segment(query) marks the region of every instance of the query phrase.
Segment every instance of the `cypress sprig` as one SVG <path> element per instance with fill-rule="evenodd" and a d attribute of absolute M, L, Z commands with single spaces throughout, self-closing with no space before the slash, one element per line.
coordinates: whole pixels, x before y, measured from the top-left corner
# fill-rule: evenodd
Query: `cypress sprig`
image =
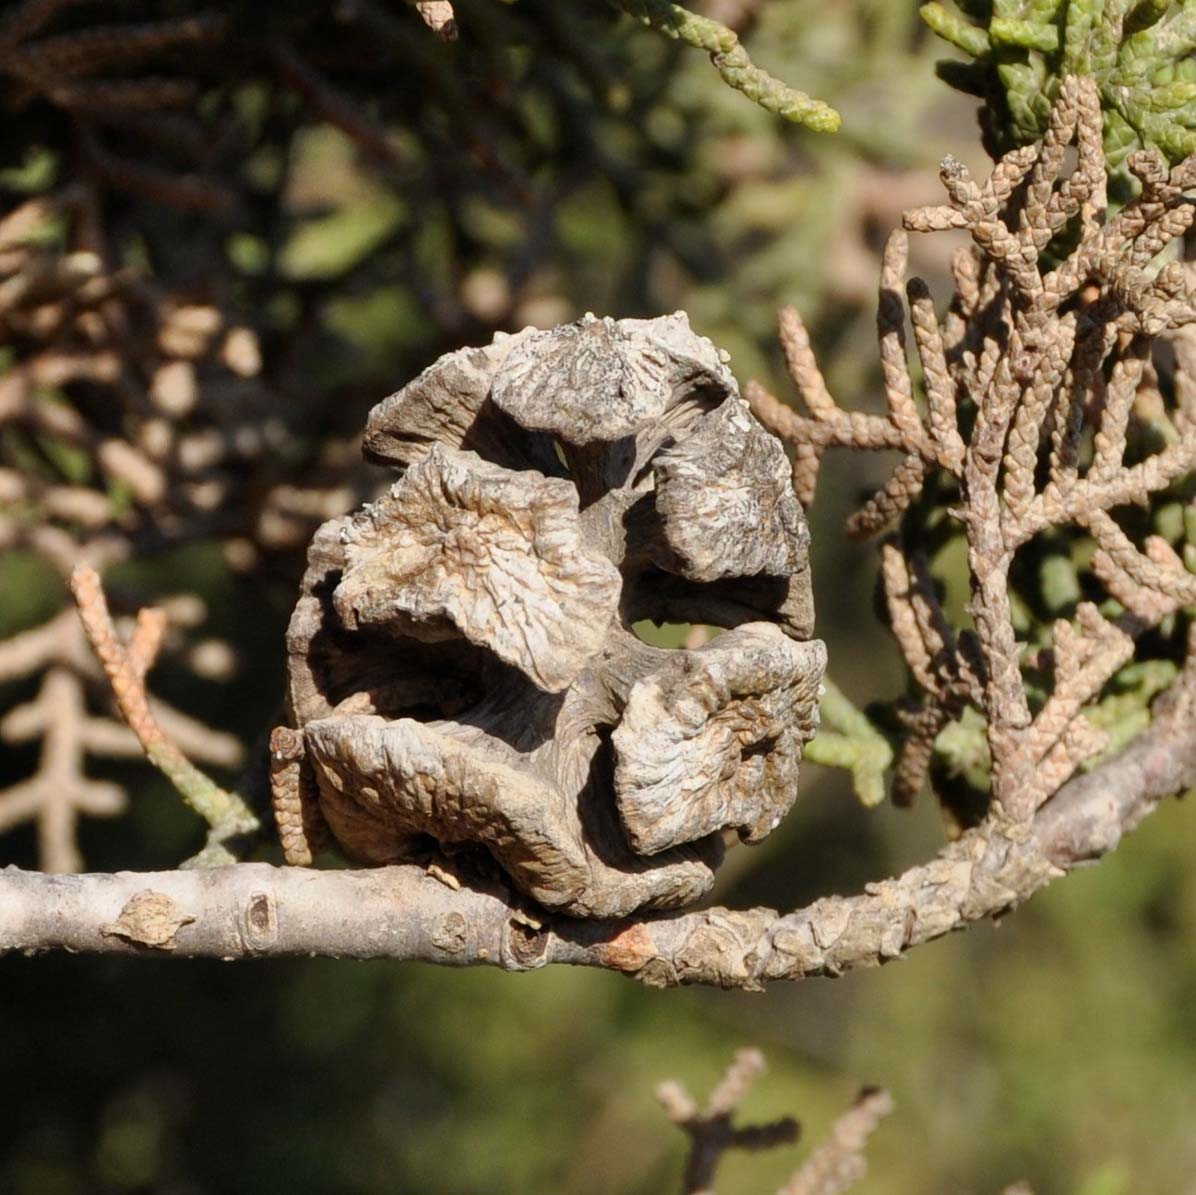
<path fill-rule="evenodd" d="M 1196 152 L 1196 0 L 957 0 L 954 9 L 936 1 L 921 6 L 922 19 L 941 37 L 967 54 L 972 62 L 950 61 L 939 63 L 939 75 L 952 85 L 986 100 L 981 119 L 987 150 L 996 156 L 1042 137 L 1064 76 L 1087 75 L 1097 80 L 1102 108 L 1105 153 L 1110 170 L 1124 178 L 1122 165 L 1133 150 L 1153 146 L 1173 164 Z"/>

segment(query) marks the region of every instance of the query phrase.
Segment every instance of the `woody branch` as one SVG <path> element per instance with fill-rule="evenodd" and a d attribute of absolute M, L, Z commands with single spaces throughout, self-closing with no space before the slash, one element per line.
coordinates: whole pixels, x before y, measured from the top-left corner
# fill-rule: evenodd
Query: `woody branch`
<path fill-rule="evenodd" d="M 1056 877 L 1106 854 L 1164 798 L 1196 784 L 1196 682 L 1190 670 L 1156 705 L 1154 723 L 1120 756 L 1069 782 L 1033 818 L 1024 837 L 1015 841 L 988 823 L 945 847 L 935 859 L 850 897 L 829 896 L 795 912 L 717 909 L 611 922 L 536 918 L 505 889 L 451 888 L 414 864 L 358 871 L 317 871 L 252 864 L 202 870 L 52 876 L 9 868 L 0 873 L 0 949 L 235 959 L 299 954 L 428 961 L 453 965 L 492 965 L 515 971 L 558 962 L 618 970 L 651 984 L 702 983 L 755 990 L 769 981 L 832 974 L 884 961 L 972 922 L 1008 911 Z M 121 916 L 136 895 L 160 893 L 169 934 Z"/>

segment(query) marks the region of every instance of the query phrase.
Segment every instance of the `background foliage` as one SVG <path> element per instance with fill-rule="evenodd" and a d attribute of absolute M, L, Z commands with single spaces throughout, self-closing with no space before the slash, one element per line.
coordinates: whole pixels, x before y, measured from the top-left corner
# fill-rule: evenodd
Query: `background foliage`
<path fill-rule="evenodd" d="M 1113 1195 L 1195 1190 L 1196 886 L 1185 863 L 1196 812 L 1166 808 L 1098 869 L 1051 890 L 1007 922 L 924 948 L 898 967 L 754 995 L 651 991 L 612 975 L 559 971 L 524 976 L 318 961 L 243 966 L 64 958 L 0 960 L 0 1054 L 5 1082 L 0 1132 L 0 1190 L 24 1193 L 165 1191 L 659 1192 L 674 1187 L 683 1146 L 650 1099 L 655 1081 L 675 1073 L 701 1091 L 740 1043 L 763 1046 L 774 1067 L 746 1110 L 760 1118 L 796 1110 L 813 1140 L 865 1081 L 889 1086 L 899 1109 L 875 1137 L 868 1190 L 882 1195 L 987 1192 L 1025 1176 L 1041 1195 Z M 117 260 L 138 260 L 163 286 L 185 285 L 258 328 L 270 387 L 289 414 L 296 477 L 307 478 L 322 444 L 359 426 L 367 408 L 447 348 L 530 322 L 549 326 L 587 311 L 644 316 L 685 307 L 696 328 L 730 350 L 736 375 L 781 384 L 773 314 L 786 301 L 803 310 L 835 393 L 869 404 L 876 393 L 872 325 L 876 254 L 901 208 L 938 199 L 935 164 L 949 150 L 983 173 L 971 102 L 948 91 L 932 74 L 940 49 L 910 4 L 881 0 L 708 1 L 705 11 L 740 20 L 754 60 L 840 110 L 844 129 L 830 139 L 785 124 L 720 84 L 704 57 L 582 3 L 458 3 L 461 41 L 442 46 L 400 5 L 340 4 L 313 22 L 299 3 L 276 5 L 195 117 L 230 134 L 225 156 L 206 157 L 201 174 L 239 200 L 233 215 L 196 214 L 106 181 L 101 194 Z M 283 548 L 246 562 L 221 535 L 163 543 L 155 559 L 112 570 L 135 592 L 199 594 L 209 615 L 197 632 L 232 644 L 238 670 L 224 683 L 168 662 L 154 688 L 177 706 L 251 743 L 273 719 L 296 559 Z M 860 810 L 843 776 L 805 768 L 799 809 L 763 847 L 738 851 L 720 877 L 719 900 L 792 907 L 826 891 L 847 891 L 927 853 L 942 836 L 935 808 Z M 874 558 L 841 536 L 842 516 L 882 478 L 882 462 L 829 461 L 814 525 L 814 578 L 836 679 L 858 700 L 892 696 L 902 683 L 895 654 L 874 616 Z M 128 783 L 133 801 L 123 819 L 82 822 L 79 845 L 91 869 L 168 866 L 200 845 L 201 830 L 148 770 L 98 761 L 88 771 Z M 28 97 L 0 133 L 6 201 L 72 167 L 45 148 L 61 144 L 61 107 Z M 311 62 L 387 130 L 380 143 L 352 139 L 298 89 L 264 77 L 254 48 L 282 45 Z M 0 637 L 37 625 L 61 604 L 56 574 L 38 556 L 11 547 L 0 558 Z M 771 1191 L 792 1167 L 792 1152 L 728 1158 L 723 1189 Z M 25 826 L 0 839 L 0 863 L 36 864 L 35 834 Z M 4 746 L 0 788 L 29 774 L 37 748 Z M 139 139 L 105 127 L 103 153 L 142 153 Z M 33 696 L 35 677 L 3 686 L 4 709 Z M 217 68 L 203 51 L 186 68 L 208 84 Z M 946 260 L 913 259 L 933 285 Z M 130 20 L 163 6 L 124 4 Z"/>

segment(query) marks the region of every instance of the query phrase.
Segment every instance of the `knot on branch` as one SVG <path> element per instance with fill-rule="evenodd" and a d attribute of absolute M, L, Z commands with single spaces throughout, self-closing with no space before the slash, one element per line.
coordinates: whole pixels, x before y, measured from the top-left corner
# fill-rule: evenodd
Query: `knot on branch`
<path fill-rule="evenodd" d="M 586 319 L 557 329 L 498 336 L 492 344 L 448 354 L 372 411 L 363 437 L 367 458 L 402 474 L 381 498 L 317 532 L 288 637 L 291 733 L 274 736 L 275 804 L 289 861 L 309 863 L 319 815 L 351 858 L 381 865 L 434 849 L 484 848 L 517 889 L 551 909 L 579 916 L 612 916 L 691 903 L 710 888 L 728 833 L 755 842 L 774 829 L 793 802 L 803 745 L 814 733 L 826 649 L 809 638 L 813 619 L 805 521 L 782 445 L 753 418 L 719 352 L 678 314 L 651 320 Z M 665 649 L 639 636 L 649 624 L 693 624 L 684 649 Z"/>

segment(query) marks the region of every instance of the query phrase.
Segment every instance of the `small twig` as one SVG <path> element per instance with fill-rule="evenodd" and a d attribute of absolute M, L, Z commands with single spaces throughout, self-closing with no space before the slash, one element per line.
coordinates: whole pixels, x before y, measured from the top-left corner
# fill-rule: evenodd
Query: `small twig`
<path fill-rule="evenodd" d="M 210 825 L 209 844 L 200 861 L 207 863 L 229 862 L 231 857 L 223 844 L 232 836 L 257 831 L 259 822 L 240 797 L 221 788 L 187 759 L 177 745 L 165 734 L 150 710 L 144 679 L 165 633 L 165 616 L 159 611 L 142 612 L 127 648 L 121 644 L 110 615 L 98 573 L 89 565 L 78 565 L 72 573 L 70 584 L 85 632 L 109 680 L 120 712 L 140 743 L 149 761 L 167 777 L 186 803 Z"/>
<path fill-rule="evenodd" d="M 617 7 L 666 36 L 706 51 L 724 81 L 765 109 L 818 132 L 836 132 L 841 121 L 839 113 L 823 102 L 785 84 L 754 64 L 732 29 L 668 0 L 613 0 Z"/>
<path fill-rule="evenodd" d="M 684 1195 L 711 1195 L 715 1174 L 724 1152 L 733 1148 L 761 1150 L 796 1141 L 800 1132 L 799 1123 L 788 1117 L 762 1125 L 735 1128 L 730 1121 L 753 1084 L 766 1070 L 765 1059 L 758 1049 L 744 1049 L 738 1051 L 701 1111 L 682 1083 L 673 1079 L 659 1085 L 655 1094 L 670 1119 L 688 1134 L 691 1144 L 683 1185 Z"/>
<path fill-rule="evenodd" d="M 850 770 L 854 790 L 859 800 L 867 807 L 874 807 L 883 801 L 885 793 L 885 777 L 893 762 L 893 750 L 888 741 L 862 711 L 861 712 L 828 676 L 823 682 L 824 691 L 820 704 L 821 726 L 816 736 L 803 749 L 804 758 L 819 765 Z"/>
<path fill-rule="evenodd" d="M 939 171 L 949 203 L 910 210 L 903 220 L 908 231 L 970 230 L 973 245 L 953 260 L 956 292 L 945 322 L 940 324 L 925 283 L 905 277 L 908 241 L 905 230 L 890 236 L 882 270 L 878 323 L 887 415 L 844 411 L 829 394 L 796 311 L 782 313 L 781 335 L 790 372 L 806 412 L 790 410 L 755 385 L 745 392 L 761 421 L 793 448 L 795 486 L 804 505 L 813 498 L 822 452 L 833 445 L 904 454 L 889 481 L 847 524 L 851 535 L 879 532 L 906 514 L 935 474 L 959 502 L 946 510 L 966 538 L 971 589 L 969 634 L 952 635 L 928 576 L 916 579 L 907 567 L 908 546 L 925 534 L 926 506 L 945 505 L 934 490 L 885 551 L 885 587 L 893 629 L 922 696 L 901 713 L 907 732 L 894 792 L 904 802 L 923 784 L 941 731 L 971 706 L 984 714 L 991 779 L 991 812 L 1024 835 L 1036 808 L 1104 746 L 1082 714 L 1134 652 L 1133 640 L 1172 611 L 1196 603 L 1196 580 L 1167 542 L 1153 535 L 1140 547 L 1114 519 L 1114 508 L 1151 499 L 1196 466 L 1196 429 L 1179 388 L 1173 406 L 1158 393 L 1157 416 L 1167 446 L 1138 460 L 1129 433 L 1144 390 L 1156 392 L 1151 351 L 1160 336 L 1196 322 L 1196 294 L 1182 268 L 1149 275 L 1144 263 L 1192 224 L 1185 198 L 1196 159 L 1170 170 L 1155 150 L 1138 151 L 1127 164 L 1143 185 L 1141 195 L 1108 220 L 1098 87 L 1091 78 L 1065 78 L 1041 142 L 1008 152 L 983 183 L 949 155 Z M 1090 570 L 1133 615 L 1116 627 L 1092 604 L 1079 604 L 1076 627 L 1056 622 L 1052 690 L 1038 714 L 1030 708 L 1011 599 L 1014 553 L 1036 535 L 1065 526 L 1084 527 L 1098 544 Z M 1069 221 L 1087 209 L 1078 243 L 1054 270 L 1042 251 Z M 926 399 L 924 412 L 915 401 L 907 317 Z M 1091 460 L 1081 471 L 1084 436 L 1091 436 Z M 1075 167 L 1065 174 L 1071 142 L 1076 144 Z"/>
<path fill-rule="evenodd" d="M 128 659 L 137 677 L 143 681 L 153 666 L 164 641 L 169 626 L 166 611 L 155 607 L 147 607 L 138 611 L 135 624 L 126 649 Z"/>
<path fill-rule="evenodd" d="M 827 1139 L 780 1190 L 777 1195 L 839 1195 L 867 1174 L 867 1164 L 863 1152 L 869 1137 L 882 1119 L 894 1110 L 894 1102 L 888 1092 L 878 1088 L 865 1088 L 851 1108 L 836 1120 Z"/>
<path fill-rule="evenodd" d="M 280 41 L 271 44 L 271 54 L 281 77 L 307 100 L 315 110 L 385 166 L 395 168 L 403 166 L 402 159 L 384 127 L 349 97 L 336 87 L 288 44 Z M 421 16 L 428 19 L 421 7 Z"/>

